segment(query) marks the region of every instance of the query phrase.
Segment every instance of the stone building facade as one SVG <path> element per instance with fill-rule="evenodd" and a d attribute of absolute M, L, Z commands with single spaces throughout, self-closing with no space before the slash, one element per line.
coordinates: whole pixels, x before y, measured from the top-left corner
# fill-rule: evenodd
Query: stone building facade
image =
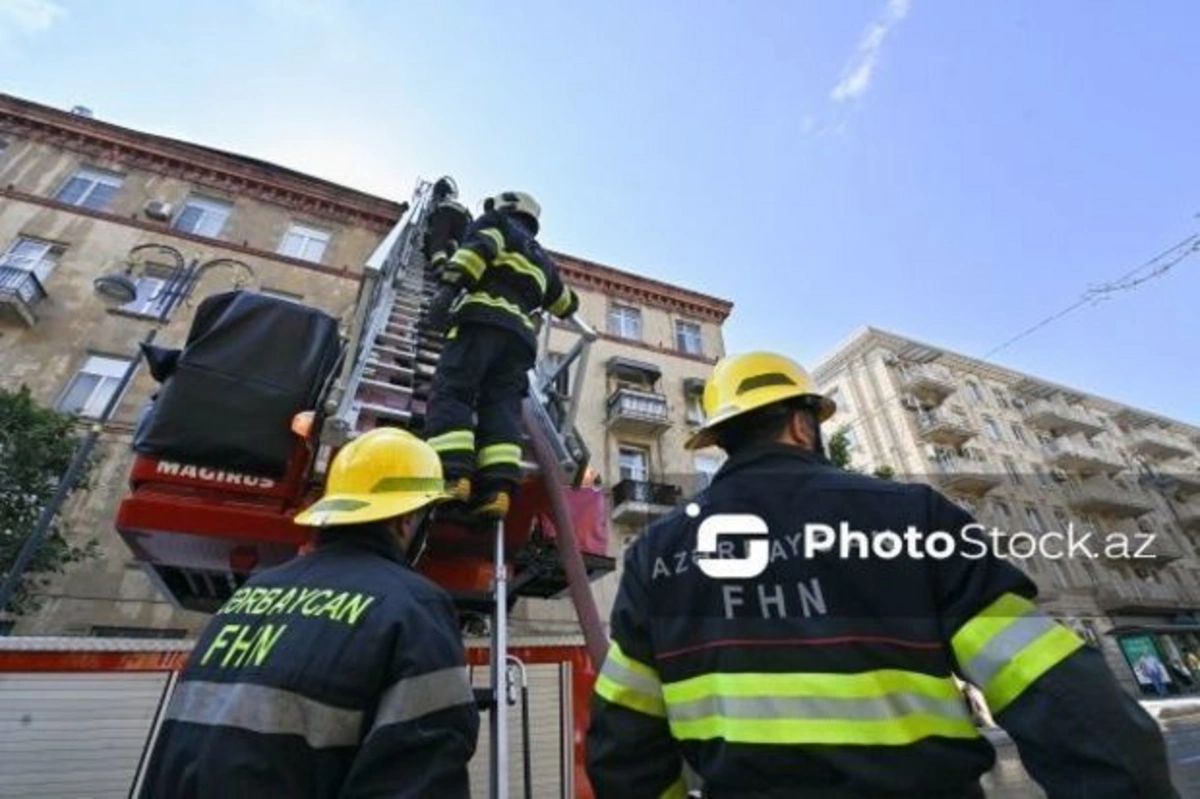
<path fill-rule="evenodd" d="M 1138 664 L 1144 654 L 1157 658 L 1170 670 L 1170 691 L 1190 692 L 1200 689 L 1200 675 L 1192 675 L 1185 662 L 1187 650 L 1200 651 L 1200 564 L 1195 543 L 1200 532 L 1200 427 L 877 329 L 860 330 L 815 369 L 815 380 L 840 405 L 828 431 L 847 430 L 853 466 L 866 471 L 889 465 L 899 479 L 928 481 L 993 528 L 1010 535 L 998 546 L 1037 583 L 1045 606 L 1104 650 L 1114 671 L 1132 691 L 1151 692 L 1154 686 Z M 1096 554 L 1059 557 L 1063 541 L 1057 534 L 1073 531 Z"/>
<path fill-rule="evenodd" d="M 302 301 L 348 321 L 364 261 L 404 212 L 405 204 L 376 197 L 251 158 L 138 131 L 0 94 L 0 388 L 28 385 L 39 402 L 88 417 L 98 416 L 149 331 L 156 331 L 156 345 L 181 346 L 200 298 L 237 285 Z M 588 394 L 577 421 L 603 482 L 617 491 L 623 476 L 642 484 L 691 471 L 696 464 L 680 447 L 693 404 L 688 395 L 723 351 L 721 325 L 732 308 L 728 302 L 558 253 L 566 279 L 582 294 L 583 314 L 602 331 L 583 379 Z M 72 569 L 45 592 L 42 610 L 21 619 L 0 620 L 0 630 L 16 633 L 188 637 L 204 623 L 205 616 L 178 609 L 159 593 L 112 529 L 115 508 L 126 491 L 133 423 L 156 384 L 141 367 L 120 401 L 100 441 L 92 490 L 76 496 L 63 511 L 74 537 L 99 539 L 102 556 Z M 92 285 L 97 277 L 124 269 L 136 247 L 145 267 L 137 283 L 138 299 L 117 308 L 100 302 Z M 220 260 L 195 283 L 185 304 L 171 301 L 181 273 Z M 551 335 L 551 346 L 569 346 L 570 334 L 559 328 Z M 637 509 L 652 514 L 663 508 L 650 501 Z M 626 488 L 637 500 L 648 496 L 645 488 Z M 619 383 L 630 388 L 612 401 Z M 613 535 L 615 553 L 623 536 Z"/>

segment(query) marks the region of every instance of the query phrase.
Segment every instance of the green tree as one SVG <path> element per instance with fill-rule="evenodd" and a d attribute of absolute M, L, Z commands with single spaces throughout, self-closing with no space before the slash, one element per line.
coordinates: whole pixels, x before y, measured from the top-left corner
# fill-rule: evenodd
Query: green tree
<path fill-rule="evenodd" d="M 13 564 L 23 542 L 33 531 L 42 508 L 49 501 L 72 459 L 77 442 L 74 417 L 41 406 L 34 401 L 26 386 L 15 392 L 0 390 L 0 568 L 5 576 Z M 95 556 L 98 550 L 95 538 L 79 546 L 66 539 L 65 520 L 59 514 L 54 520 L 49 534 L 32 559 L 6 610 L 17 615 L 36 610 L 41 604 L 35 590 L 47 584 L 52 574 L 63 572 L 66 566 Z M 87 488 L 89 469 L 85 469 L 73 492 Z"/>
<path fill-rule="evenodd" d="M 846 428 L 844 426 L 834 433 L 827 442 L 827 450 L 830 461 L 836 466 L 848 471 L 859 471 L 851 466 L 850 443 Z M 873 475 L 878 478 L 888 480 L 894 479 L 895 473 L 894 469 L 885 463 L 874 470 Z"/>

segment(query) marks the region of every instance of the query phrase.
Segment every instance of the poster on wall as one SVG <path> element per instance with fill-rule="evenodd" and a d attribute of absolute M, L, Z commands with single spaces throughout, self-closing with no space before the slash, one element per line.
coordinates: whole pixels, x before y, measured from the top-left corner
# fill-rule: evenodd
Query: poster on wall
<path fill-rule="evenodd" d="M 1134 635 L 1119 637 L 1119 645 L 1139 685 L 1150 687 L 1154 685 L 1156 676 L 1162 684 L 1170 684 L 1172 679 L 1159 654 L 1157 646 L 1150 635 Z"/>

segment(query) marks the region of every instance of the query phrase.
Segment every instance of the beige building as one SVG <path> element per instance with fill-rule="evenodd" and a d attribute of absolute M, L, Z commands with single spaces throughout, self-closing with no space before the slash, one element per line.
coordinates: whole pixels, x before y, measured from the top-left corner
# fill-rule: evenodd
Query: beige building
<path fill-rule="evenodd" d="M 1154 688 L 1144 673 L 1136 680 L 1133 666 L 1146 654 L 1156 657 L 1170 670 L 1172 690 L 1200 690 L 1183 661 L 1187 650 L 1200 650 L 1200 566 L 1194 537 L 1200 534 L 1200 428 L 1039 378 L 872 328 L 864 328 L 815 368 L 814 379 L 839 403 L 839 412 L 828 424 L 828 433 L 845 428 L 851 443 L 852 466 L 867 471 L 890 465 L 898 479 L 928 481 L 997 530 L 1013 534 L 1001 545 L 1036 582 L 1047 608 L 1102 648 L 1114 670 L 1132 690 Z M 1060 539 L 1052 534 L 1073 529 L 1078 540 L 1088 533 L 1094 559 L 1078 549 L 1074 557 L 1060 557 Z"/>
<path fill-rule="evenodd" d="M 158 330 L 156 344 L 179 347 L 186 336 L 196 303 L 206 295 L 241 285 L 303 301 L 345 319 L 355 297 L 363 262 L 404 211 L 404 206 L 257 160 L 125 128 L 78 113 L 69 113 L 0 94 L 0 388 L 13 389 L 26 383 L 40 402 L 87 417 L 100 415 L 148 331 Z M 712 467 L 712 461 L 685 456 L 680 443 L 696 413 L 695 387 L 723 351 L 721 325 L 732 307 L 727 302 L 558 253 L 566 279 L 582 294 L 582 313 L 601 331 L 582 379 L 586 396 L 577 421 L 602 482 L 613 491 L 613 521 L 627 531 L 676 500 L 667 485 L 679 485 L 678 475 Z M 98 539 L 101 556 L 71 569 L 44 592 L 41 611 L 0 625 L 16 633 L 188 637 L 207 617 L 177 608 L 158 591 L 113 530 L 115 507 L 126 491 L 133 423 L 155 384 L 143 367 L 121 400 L 100 442 L 92 491 L 75 497 L 63 511 L 74 540 Z M 132 260 L 146 265 L 137 281 L 137 300 L 116 308 L 103 305 L 92 288 L 95 278 L 122 269 Z M 572 335 L 558 328 L 551 335 L 551 348 L 570 346 Z M 546 603 L 555 619 L 570 611 L 566 600 Z M 180 286 L 190 286 L 190 301 L 179 302 Z M 623 534 L 612 535 L 613 554 L 619 553 Z"/>

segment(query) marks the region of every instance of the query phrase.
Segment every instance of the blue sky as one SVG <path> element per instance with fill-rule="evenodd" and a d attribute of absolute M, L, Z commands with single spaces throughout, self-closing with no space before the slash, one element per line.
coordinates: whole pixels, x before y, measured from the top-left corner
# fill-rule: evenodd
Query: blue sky
<path fill-rule="evenodd" d="M 470 200 L 504 187 L 526 188 L 543 201 L 545 242 L 555 248 L 731 299 L 737 304 L 726 331 L 729 350 L 776 347 L 812 364 L 861 325 L 871 324 L 977 356 L 1200 228 L 1200 149 L 1197 145 L 1200 6 L 1190 0 L 1126 0 L 793 0 L 566 3 L 345 0 L 250 0 L 185 4 L 123 0 L 0 0 L 0 90 L 55 106 L 88 105 L 101 119 L 251 154 L 400 200 L 418 177 L 452 173 Z M 1199 424 L 1196 366 L 1200 326 L 1200 253 L 1159 278 L 1065 317 L 995 356 L 997 362 Z"/>

